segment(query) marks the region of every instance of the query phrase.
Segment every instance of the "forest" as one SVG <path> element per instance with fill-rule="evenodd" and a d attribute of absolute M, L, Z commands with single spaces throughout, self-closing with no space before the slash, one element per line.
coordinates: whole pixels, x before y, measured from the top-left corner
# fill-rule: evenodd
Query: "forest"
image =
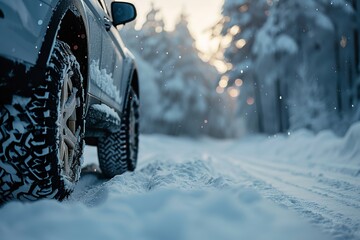
<path fill-rule="evenodd" d="M 262 133 L 270 135 L 278 133 L 291 134 L 292 131 L 305 128 L 316 133 L 325 129 L 333 130 L 337 135 L 343 135 L 353 122 L 360 121 L 360 71 L 359 56 L 360 0 L 299 0 L 287 1 L 265 0 L 225 0 L 222 9 L 222 18 L 210 29 L 212 38 L 218 42 L 218 49 L 206 61 L 195 45 L 195 41 L 188 27 L 186 12 L 181 14 L 174 30 L 166 31 L 160 10 L 153 5 L 141 27 L 135 28 L 136 22 L 125 26 L 121 31 L 126 44 L 135 55 L 140 69 L 145 69 L 140 79 L 142 88 L 141 111 L 141 124 L 143 133 L 158 133 L 195 136 L 207 135 L 220 138 L 231 137 L 252 133 Z"/>

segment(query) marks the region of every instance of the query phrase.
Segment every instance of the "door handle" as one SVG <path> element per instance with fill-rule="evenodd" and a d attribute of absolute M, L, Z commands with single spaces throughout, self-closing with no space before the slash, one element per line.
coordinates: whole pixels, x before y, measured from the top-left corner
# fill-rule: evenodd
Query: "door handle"
<path fill-rule="evenodd" d="M 104 24 L 106 31 L 109 31 L 111 29 L 112 23 L 110 19 L 108 17 L 104 16 L 103 21 L 104 19 Z"/>

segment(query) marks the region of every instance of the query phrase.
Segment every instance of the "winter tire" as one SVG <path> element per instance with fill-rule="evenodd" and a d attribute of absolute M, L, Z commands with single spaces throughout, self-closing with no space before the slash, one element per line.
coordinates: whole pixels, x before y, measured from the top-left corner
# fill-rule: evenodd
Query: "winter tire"
<path fill-rule="evenodd" d="M 82 83 L 82 77 L 79 64 L 71 51 L 69 45 L 56 39 L 45 76 L 45 77 L 36 82 L 35 86 L 25 92 L 13 96 L 11 105 L 0 105 L 0 203 L 13 199 L 26 200 L 34 200 L 44 198 L 54 198 L 62 201 L 73 189 L 80 176 L 81 159 L 83 150 L 84 122 L 84 95 Z"/>
<path fill-rule="evenodd" d="M 99 139 L 98 152 L 100 167 L 104 175 L 110 178 L 122 174 L 127 171 L 134 171 L 136 167 L 137 162 L 139 138 L 138 139 L 139 131 L 139 99 L 131 88 L 121 123 L 121 130 L 113 133 Z"/>

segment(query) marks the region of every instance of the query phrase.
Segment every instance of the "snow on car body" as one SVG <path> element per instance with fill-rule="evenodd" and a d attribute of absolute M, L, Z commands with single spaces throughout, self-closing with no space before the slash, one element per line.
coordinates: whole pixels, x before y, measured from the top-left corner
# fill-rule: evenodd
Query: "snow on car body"
<path fill-rule="evenodd" d="M 136 66 L 132 55 L 127 49 L 122 41 L 116 26 L 133 20 L 136 16 L 136 11 L 133 5 L 126 3 L 116 3 L 110 0 L 35 0 L 31 1 L 15 0 L 11 1 L 0 0 L 0 30 L 4 37 L 0 38 L 0 101 L 0 202 L 15 198 L 22 199 L 35 199 L 47 197 L 62 199 L 72 191 L 74 183 L 78 180 L 80 173 L 83 139 L 88 144 L 100 146 L 99 151 L 100 164 L 105 175 L 109 177 L 134 169 L 136 165 L 138 134 L 138 103 L 139 91 Z"/>

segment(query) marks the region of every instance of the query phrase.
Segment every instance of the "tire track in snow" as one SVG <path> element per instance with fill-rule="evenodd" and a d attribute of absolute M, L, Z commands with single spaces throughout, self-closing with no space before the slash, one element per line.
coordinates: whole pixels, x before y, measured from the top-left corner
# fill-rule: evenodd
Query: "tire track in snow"
<path fill-rule="evenodd" d="M 335 239 L 360 239 L 360 205 L 357 192 L 350 192 L 354 189 L 347 190 L 347 195 L 338 194 L 334 192 L 330 195 L 320 191 L 316 191 L 312 189 L 317 186 L 321 188 L 322 182 L 317 180 L 316 177 L 305 170 L 305 172 L 292 172 L 292 166 L 285 167 L 284 163 L 279 167 L 276 163 L 268 164 L 258 161 L 246 159 L 241 161 L 228 160 L 238 167 L 237 168 L 242 170 L 240 174 L 246 175 L 254 181 L 255 187 L 259 190 L 267 197 L 275 202 L 288 208 L 293 209 L 308 219 L 315 225 L 319 226 L 334 236 Z"/>
<path fill-rule="evenodd" d="M 360 209 L 360 200 L 356 197 L 360 196 L 360 187 L 348 182 L 337 179 L 342 176 L 338 176 L 336 180 L 330 177 L 324 177 L 324 173 L 319 174 L 315 174 L 303 168 L 301 173 L 298 166 L 295 170 L 292 166 L 282 166 L 280 167 L 273 163 L 272 164 L 262 163 L 256 160 L 256 167 L 260 167 L 264 169 L 271 169 L 272 172 L 278 171 L 281 175 L 286 174 L 288 175 L 285 179 L 294 179 L 292 182 L 286 181 L 283 179 L 280 179 L 280 181 L 311 192 L 316 193 L 325 197 L 332 198 L 341 203 L 354 208 Z M 336 192 L 328 189 L 329 187 L 336 188 Z M 309 187 L 303 187 L 307 181 Z M 295 181 L 295 178 L 299 178 L 299 181 Z M 326 185 L 327 187 L 323 187 L 319 185 Z M 298 183 L 302 183 L 302 186 L 298 184 Z M 318 188 L 318 191 L 313 190 Z M 254 159 L 250 162 L 253 163 Z"/>
<path fill-rule="evenodd" d="M 210 188 L 222 190 L 226 186 L 236 189 L 246 188 L 255 189 L 264 197 L 295 212 L 321 230 L 332 235 L 335 239 L 350 240 L 360 239 L 360 185 L 359 180 L 356 176 L 356 166 L 312 162 L 305 159 L 301 162 L 290 162 L 285 159 L 281 161 L 274 155 L 265 156 L 256 152 L 245 154 L 238 142 L 222 142 L 209 140 L 197 141 L 186 140 L 156 136 L 146 136 L 141 147 L 139 167 L 135 173 L 117 177 L 109 182 L 104 183 L 105 187 L 110 192 L 114 190 L 123 194 L 134 192 L 145 194 L 152 191 L 165 188 L 188 189 L 206 189 Z M 95 188 L 89 192 L 95 192 Z"/>

